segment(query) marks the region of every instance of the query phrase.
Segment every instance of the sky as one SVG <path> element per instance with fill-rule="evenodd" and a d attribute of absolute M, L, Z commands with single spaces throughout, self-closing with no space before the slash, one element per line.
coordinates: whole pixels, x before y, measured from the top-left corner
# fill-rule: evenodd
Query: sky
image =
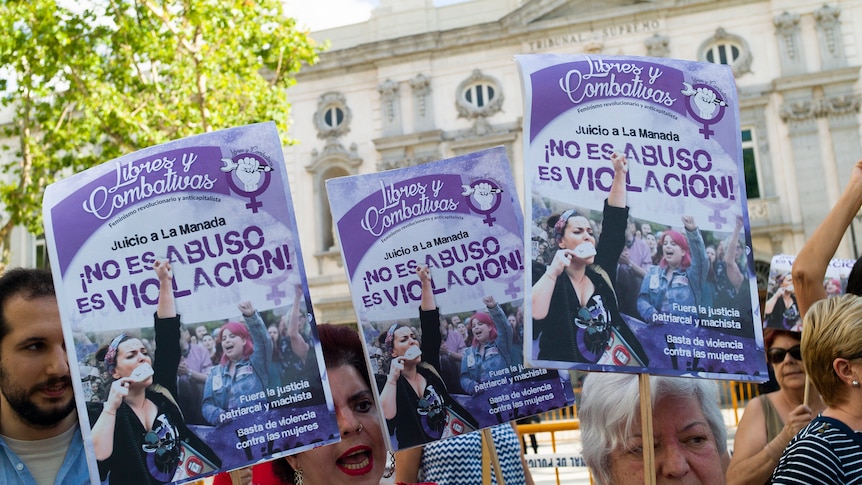
<path fill-rule="evenodd" d="M 283 0 L 286 13 L 291 16 L 296 18 L 300 27 L 305 26 L 314 31 L 368 21 L 372 10 L 380 4 L 379 0 Z M 433 5 L 440 6 L 463 2 L 467 0 L 434 0 Z"/>

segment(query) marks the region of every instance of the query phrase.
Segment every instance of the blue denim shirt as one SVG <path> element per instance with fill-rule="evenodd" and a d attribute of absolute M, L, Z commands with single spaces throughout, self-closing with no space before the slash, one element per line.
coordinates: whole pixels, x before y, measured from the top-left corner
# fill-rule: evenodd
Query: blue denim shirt
<path fill-rule="evenodd" d="M 68 450 L 54 482 L 57 485 L 81 485 L 91 483 L 80 429 L 76 425 L 76 431 L 73 436 Z M 0 483 L 7 484 L 23 484 L 28 485 L 36 483 L 33 477 L 25 464 L 8 446 L 4 439 L 0 437 L 0 479 Z"/>
<path fill-rule="evenodd" d="M 463 389 L 469 394 L 475 394 L 475 384 L 501 378 L 501 376 L 492 377 L 491 372 L 507 369 L 512 361 L 511 354 L 513 343 L 513 332 L 504 313 L 498 304 L 494 307 L 487 310 L 493 321 L 498 333 L 497 338 L 492 342 L 480 347 L 476 346 L 467 347 L 462 358 L 460 382 Z"/>
<path fill-rule="evenodd" d="M 215 425 L 219 423 L 219 415 L 226 410 L 240 408 L 265 399 L 244 400 L 240 403 L 240 395 L 250 396 L 264 391 L 269 382 L 270 376 L 269 370 L 272 360 L 273 343 L 258 312 L 253 315 L 244 319 L 252 339 L 254 350 L 250 356 L 242 359 L 235 364 L 234 376 L 229 375 L 228 366 L 218 365 L 212 368 L 205 384 L 202 407 L 202 413 L 205 420 L 209 423 Z"/>
<path fill-rule="evenodd" d="M 691 265 L 685 270 L 678 269 L 671 272 L 668 279 L 667 274 L 668 267 L 652 266 L 645 276 L 641 286 L 637 303 L 637 308 L 644 321 L 649 324 L 653 323 L 653 315 L 658 312 L 675 315 L 696 317 L 698 312 L 687 312 L 674 309 L 674 302 L 680 307 L 702 305 L 702 288 L 709 268 L 707 262 L 704 243 L 699 230 L 685 231 L 691 254 Z"/>

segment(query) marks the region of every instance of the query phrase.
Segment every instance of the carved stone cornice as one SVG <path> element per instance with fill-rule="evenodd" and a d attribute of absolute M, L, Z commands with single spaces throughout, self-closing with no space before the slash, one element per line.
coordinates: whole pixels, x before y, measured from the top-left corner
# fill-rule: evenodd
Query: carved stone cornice
<path fill-rule="evenodd" d="M 645 40 L 645 44 L 648 56 L 661 58 L 668 57 L 670 52 L 669 47 L 670 37 L 656 33 Z"/>
<path fill-rule="evenodd" d="M 814 118 L 840 116 L 859 113 L 862 105 L 862 94 L 847 94 L 840 95 L 817 97 L 805 100 L 790 101 L 786 102 L 782 105 L 780 115 L 783 121 L 806 121 Z"/>

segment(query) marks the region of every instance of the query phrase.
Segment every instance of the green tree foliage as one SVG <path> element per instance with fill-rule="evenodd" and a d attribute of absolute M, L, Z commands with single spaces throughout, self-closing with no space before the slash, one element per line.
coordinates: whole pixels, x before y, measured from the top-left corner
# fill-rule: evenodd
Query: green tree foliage
<path fill-rule="evenodd" d="M 42 234 L 41 197 L 47 185 L 60 178 L 135 150 L 198 133 L 263 121 L 274 121 L 282 134 L 287 130 L 289 116 L 286 89 L 295 83 L 295 76 L 303 64 L 313 65 L 322 49 L 283 12 L 280 0 L 0 0 L 0 91 L 0 101 L 12 114 L 12 123 L 3 126 L 0 166 L 6 175 L 0 189 L 0 199 L 5 213 L 0 221 L 1 262 L 8 262 L 7 236 L 15 225 L 23 225 L 33 234 Z"/>

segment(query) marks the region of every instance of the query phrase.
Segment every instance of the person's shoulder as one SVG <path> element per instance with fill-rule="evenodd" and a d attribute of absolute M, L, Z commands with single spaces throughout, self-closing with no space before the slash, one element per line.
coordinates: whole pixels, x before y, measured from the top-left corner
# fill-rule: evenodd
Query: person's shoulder
<path fill-rule="evenodd" d="M 199 344 L 193 343 L 189 343 L 191 351 L 195 352 L 202 355 L 205 354 L 209 357 L 209 351 L 207 351 L 204 347 Z"/>

